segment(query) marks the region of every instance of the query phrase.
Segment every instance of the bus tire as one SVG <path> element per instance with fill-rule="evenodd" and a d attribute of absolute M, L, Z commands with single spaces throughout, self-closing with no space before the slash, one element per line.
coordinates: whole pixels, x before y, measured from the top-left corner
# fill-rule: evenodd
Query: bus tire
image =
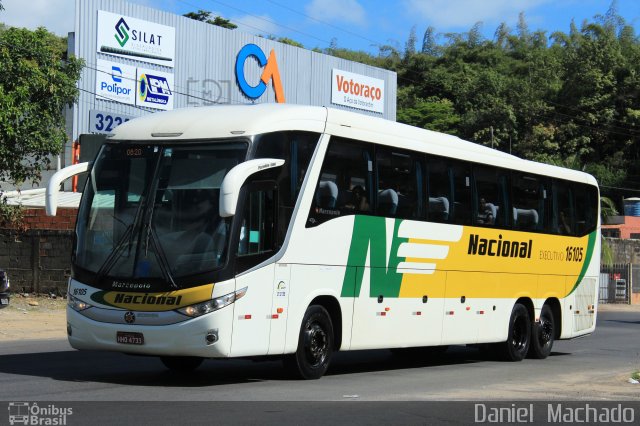
<path fill-rule="evenodd" d="M 284 364 L 291 374 L 298 378 L 310 380 L 314 379 L 318 379 L 325 374 L 328 369 L 334 349 L 334 332 L 332 322 L 330 316 L 324 307 L 317 305 L 313 305 L 308 307 L 303 318 L 298 341 L 298 346 L 296 352 L 284 358 Z"/>
<path fill-rule="evenodd" d="M 527 308 L 520 303 L 516 303 L 513 308 L 509 323 L 509 328 L 507 340 L 500 345 L 500 354 L 503 359 L 507 361 L 520 361 L 524 359 L 528 352 L 531 338 L 531 320 Z"/>
<path fill-rule="evenodd" d="M 172 371 L 183 373 L 187 373 L 192 371 L 198 368 L 202 363 L 204 359 L 200 357 L 178 356 L 164 356 L 159 358 L 163 364 L 164 364 L 166 368 Z"/>
<path fill-rule="evenodd" d="M 553 313 L 549 305 L 545 304 L 542 308 L 538 322 L 533 324 L 530 348 L 529 349 L 529 357 L 537 359 L 544 359 L 550 355 L 553 346 L 555 333 L 555 325 Z"/>

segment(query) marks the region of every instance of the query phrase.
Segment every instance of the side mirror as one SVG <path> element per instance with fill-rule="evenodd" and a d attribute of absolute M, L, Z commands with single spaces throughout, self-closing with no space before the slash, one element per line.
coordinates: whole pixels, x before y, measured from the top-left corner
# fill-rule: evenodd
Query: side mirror
<path fill-rule="evenodd" d="M 240 189 L 249 176 L 261 171 L 268 169 L 282 166 L 286 161 L 282 159 L 263 158 L 250 160 L 239 164 L 230 170 L 224 178 L 220 188 L 219 211 L 220 217 L 229 217 L 235 215 Z"/>
<path fill-rule="evenodd" d="M 49 216 L 55 216 L 57 211 L 57 205 L 60 188 L 60 184 L 67 179 L 78 174 L 88 171 L 91 164 L 90 162 L 85 162 L 63 168 L 54 174 L 47 184 L 45 201 L 46 215 Z"/>

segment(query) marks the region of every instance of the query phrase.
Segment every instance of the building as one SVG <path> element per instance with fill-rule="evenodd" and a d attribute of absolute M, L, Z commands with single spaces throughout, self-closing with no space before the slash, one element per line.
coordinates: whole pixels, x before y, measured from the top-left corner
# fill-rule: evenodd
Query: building
<path fill-rule="evenodd" d="M 237 104 L 275 102 L 327 106 L 351 110 L 392 120 L 396 119 L 397 78 L 395 72 L 341 59 L 234 30 L 227 29 L 173 14 L 118 0 L 76 0 L 75 30 L 69 41 L 69 50 L 86 62 L 79 84 L 80 93 L 78 101 L 69 112 L 69 141 L 65 150 L 63 165 L 73 164 L 73 144 L 84 134 L 108 134 L 120 123 L 142 115 L 170 109 L 229 103 Z"/>
<path fill-rule="evenodd" d="M 614 216 L 607 218 L 606 224 L 602 224 L 602 235 L 606 237 L 626 239 L 640 239 L 640 198 L 635 197 L 633 198 L 628 198 L 623 200 L 624 208 L 624 216 Z"/>

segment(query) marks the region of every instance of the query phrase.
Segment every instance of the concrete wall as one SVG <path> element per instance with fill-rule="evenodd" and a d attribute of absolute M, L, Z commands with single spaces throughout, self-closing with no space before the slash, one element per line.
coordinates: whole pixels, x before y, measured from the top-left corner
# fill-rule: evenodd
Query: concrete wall
<path fill-rule="evenodd" d="M 619 264 L 626 264 L 630 263 L 636 265 L 640 265 L 640 240 L 632 239 L 625 239 L 605 238 L 612 250 L 614 263 Z"/>

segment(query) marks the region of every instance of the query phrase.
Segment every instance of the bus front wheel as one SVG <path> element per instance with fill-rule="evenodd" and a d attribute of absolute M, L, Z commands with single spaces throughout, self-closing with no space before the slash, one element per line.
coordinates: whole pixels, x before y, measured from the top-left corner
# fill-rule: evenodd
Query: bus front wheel
<path fill-rule="evenodd" d="M 509 323 L 509 328 L 507 340 L 501 344 L 500 351 L 503 358 L 507 361 L 520 361 L 525 358 L 528 352 L 531 338 L 531 326 L 530 317 L 527 308 L 520 303 L 516 303 L 513 308 Z"/>
<path fill-rule="evenodd" d="M 299 335 L 298 346 L 296 352 L 284 358 L 285 367 L 296 377 L 304 379 L 317 379 L 324 375 L 328 369 L 334 348 L 334 334 L 332 322 L 330 316 L 324 307 L 317 305 L 311 305 L 306 311 L 302 323 Z"/>
<path fill-rule="evenodd" d="M 204 359 L 199 357 L 179 356 L 164 356 L 159 358 L 168 370 L 184 373 L 193 371 L 201 365 Z"/>
<path fill-rule="evenodd" d="M 553 313 L 549 305 L 545 304 L 542 308 L 538 322 L 533 325 L 533 328 L 531 340 L 531 345 L 529 349 L 529 357 L 537 359 L 544 359 L 548 357 L 551 352 L 553 346 L 555 333 L 555 326 Z"/>

